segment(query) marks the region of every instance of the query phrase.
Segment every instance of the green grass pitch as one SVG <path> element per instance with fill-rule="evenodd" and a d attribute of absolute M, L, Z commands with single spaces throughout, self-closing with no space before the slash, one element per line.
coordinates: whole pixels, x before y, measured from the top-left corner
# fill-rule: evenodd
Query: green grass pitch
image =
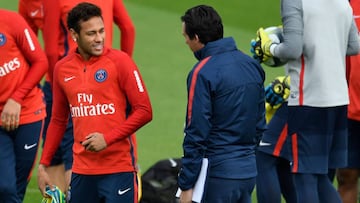
<path fill-rule="evenodd" d="M 136 26 L 136 44 L 134 58 L 141 72 L 150 95 L 153 107 L 153 121 L 138 131 L 137 135 L 138 143 L 139 163 L 143 172 L 158 160 L 171 157 L 180 157 L 182 153 L 183 130 L 186 106 L 186 77 L 196 60 L 186 44 L 181 32 L 181 25 L 180 16 L 189 8 L 198 4 L 207 4 L 212 6 L 219 12 L 223 19 L 225 36 L 234 36 L 239 49 L 249 54 L 250 40 L 255 37 L 256 30 L 261 26 L 265 27 L 280 24 L 279 1 L 259 0 L 243 1 L 229 0 L 225 1 L 211 0 L 183 0 L 179 1 L 157 0 L 123 0 Z M 38 190 L 36 180 L 36 167 L 28 187 L 24 203 L 31 203 L 40 202 L 41 196 Z M 283 73 L 283 68 L 271 68 L 263 66 L 266 72 L 266 84 L 274 77 Z M 17 11 L 18 0 L 8 1 L 0 1 L 0 7 Z M 119 47 L 119 39 L 114 38 L 114 47 Z M 117 29 L 114 36 L 119 36 Z"/>

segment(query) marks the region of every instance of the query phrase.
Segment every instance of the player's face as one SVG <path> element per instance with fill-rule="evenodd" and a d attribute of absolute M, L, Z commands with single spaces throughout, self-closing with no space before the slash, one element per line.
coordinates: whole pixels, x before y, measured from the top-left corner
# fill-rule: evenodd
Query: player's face
<path fill-rule="evenodd" d="M 103 52 L 105 36 L 105 32 L 104 25 L 103 21 L 101 17 L 93 17 L 88 20 L 80 23 L 81 28 L 77 39 L 78 49 L 81 55 L 87 60 L 92 56 L 98 56 L 102 54 Z"/>

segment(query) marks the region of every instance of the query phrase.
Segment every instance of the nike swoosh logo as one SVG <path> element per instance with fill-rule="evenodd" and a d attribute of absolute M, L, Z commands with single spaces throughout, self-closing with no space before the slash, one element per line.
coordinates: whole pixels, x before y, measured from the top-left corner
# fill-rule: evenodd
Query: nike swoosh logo
<path fill-rule="evenodd" d="M 36 16 L 39 11 L 39 9 L 36 10 L 31 12 L 30 13 L 31 18 L 32 17 Z"/>
<path fill-rule="evenodd" d="M 35 147 L 37 144 L 38 143 L 35 143 L 31 145 L 25 144 L 24 147 L 25 150 L 28 150 Z"/>
<path fill-rule="evenodd" d="M 120 190 L 119 188 L 118 193 L 120 195 L 122 195 L 131 190 L 131 188 L 128 188 L 124 190 Z"/>
<path fill-rule="evenodd" d="M 261 140 L 259 144 L 259 146 L 270 146 L 271 144 L 272 143 L 268 143 L 264 142 Z"/>
<path fill-rule="evenodd" d="M 64 82 L 67 82 L 77 77 L 73 76 L 70 76 L 72 77 L 66 77 L 64 78 Z"/>
<path fill-rule="evenodd" d="M 173 168 L 177 166 L 177 163 L 171 158 L 169 158 L 170 164 L 171 162 L 171 167 L 173 167 Z"/>

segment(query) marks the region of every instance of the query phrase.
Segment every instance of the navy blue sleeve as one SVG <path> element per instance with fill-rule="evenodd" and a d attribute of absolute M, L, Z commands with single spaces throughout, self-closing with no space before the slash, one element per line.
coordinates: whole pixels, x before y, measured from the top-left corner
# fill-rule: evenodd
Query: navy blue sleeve
<path fill-rule="evenodd" d="M 205 153 L 206 147 L 205 143 L 210 131 L 211 127 L 210 119 L 212 114 L 210 90 L 205 79 L 199 74 L 192 72 L 188 78 L 188 98 L 187 115 L 185 129 L 185 136 L 183 144 L 184 155 L 182 159 L 182 168 L 179 175 L 179 187 L 183 190 L 191 189 L 194 185 L 200 172 L 203 158 Z"/>

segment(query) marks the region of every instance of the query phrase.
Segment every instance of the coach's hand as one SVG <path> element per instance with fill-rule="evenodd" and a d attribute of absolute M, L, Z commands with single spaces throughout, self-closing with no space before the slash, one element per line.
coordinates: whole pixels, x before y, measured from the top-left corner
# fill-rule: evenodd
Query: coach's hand
<path fill-rule="evenodd" d="M 42 164 L 39 164 L 38 171 L 37 176 L 38 174 L 38 187 L 43 197 L 49 197 L 47 193 L 46 192 L 46 186 L 51 187 L 49 188 L 54 189 L 48 174 L 46 170 L 46 166 Z"/>
<path fill-rule="evenodd" d="M 288 76 L 278 76 L 280 77 L 276 77 L 274 81 L 273 81 L 265 88 L 265 92 L 266 102 L 270 104 L 270 106 L 276 109 L 280 107 L 283 102 L 286 101 L 290 94 L 290 77 Z"/>
<path fill-rule="evenodd" d="M 96 152 L 100 151 L 106 148 L 107 146 L 107 144 L 102 133 L 94 132 L 95 133 L 90 133 L 89 135 L 85 137 L 87 139 L 80 143 L 85 147 L 85 149 L 89 151 Z"/>
<path fill-rule="evenodd" d="M 180 197 L 180 203 L 192 203 L 193 189 L 188 189 L 190 190 L 183 191 L 181 192 Z"/>

